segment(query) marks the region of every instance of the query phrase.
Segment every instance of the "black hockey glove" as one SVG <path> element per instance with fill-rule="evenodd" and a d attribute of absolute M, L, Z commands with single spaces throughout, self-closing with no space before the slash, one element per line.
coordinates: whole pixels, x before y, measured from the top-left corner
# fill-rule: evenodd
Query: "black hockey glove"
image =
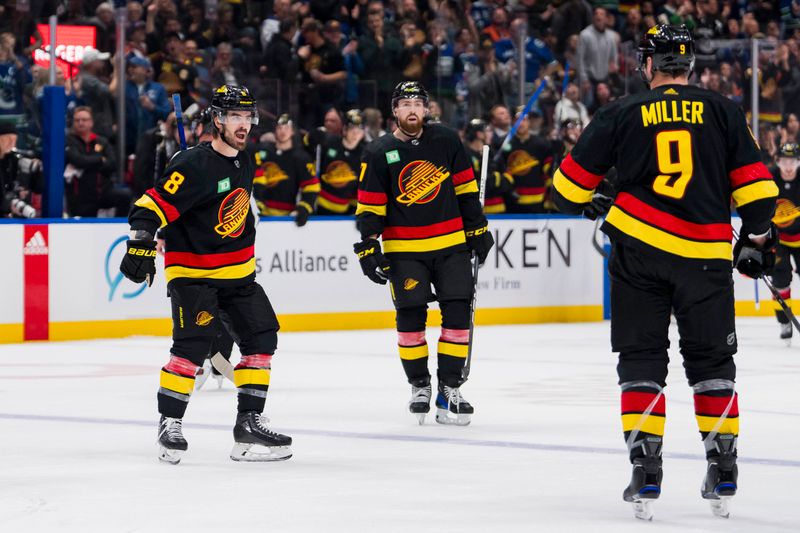
<path fill-rule="evenodd" d="M 599 217 L 605 216 L 608 212 L 614 201 L 614 199 L 608 196 L 599 193 L 595 193 L 590 203 L 586 204 L 583 211 L 585 217 L 591 220 L 595 220 Z"/>
<path fill-rule="evenodd" d="M 494 239 L 491 233 L 488 229 L 488 224 L 475 229 L 465 231 L 468 249 L 477 255 L 478 259 L 479 265 L 483 265 L 491 249 L 494 245 Z"/>
<path fill-rule="evenodd" d="M 301 202 L 296 205 L 295 222 L 296 226 L 300 227 L 304 226 L 307 222 L 312 211 L 311 206 L 305 202 Z"/>
<path fill-rule="evenodd" d="M 136 283 L 148 282 L 148 286 L 152 286 L 156 270 L 155 263 L 156 253 L 156 241 L 143 239 L 141 240 L 127 240 L 127 252 L 121 261 L 120 270 L 125 277 Z"/>
<path fill-rule="evenodd" d="M 777 228 L 772 223 L 766 241 L 763 246 L 759 246 L 752 242 L 748 235 L 750 235 L 746 228 L 742 228 L 739 238 L 734 247 L 733 254 L 733 263 L 735 267 L 740 273 L 752 278 L 757 279 L 771 272 L 775 264 L 776 256 L 776 252 L 775 248 L 778 242 L 778 237 Z"/>
<path fill-rule="evenodd" d="M 360 264 L 363 272 L 369 279 L 378 284 L 386 284 L 389 278 L 390 264 L 381 251 L 380 243 L 375 239 L 369 238 L 354 244 L 354 250 L 359 259 Z"/>

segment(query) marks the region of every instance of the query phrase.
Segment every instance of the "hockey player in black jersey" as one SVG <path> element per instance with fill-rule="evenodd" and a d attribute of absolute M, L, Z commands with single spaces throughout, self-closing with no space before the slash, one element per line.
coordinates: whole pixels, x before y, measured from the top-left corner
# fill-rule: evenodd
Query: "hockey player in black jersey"
<path fill-rule="evenodd" d="M 737 492 L 738 399 L 734 387 L 736 368 L 733 357 L 737 350 L 731 256 L 738 271 L 752 277 L 761 277 L 773 263 L 775 235 L 771 222 L 778 190 L 767 168 L 761 163 L 759 152 L 741 111 L 734 103 L 710 91 L 687 85 L 694 62 L 694 45 L 687 28 L 662 25 L 651 27 L 640 44 L 641 71 L 651 90 L 612 103 L 600 109 L 554 175 L 555 203 L 564 213 L 597 212 L 592 193 L 612 166 L 617 168 L 617 193 L 602 227 L 613 243 L 608 267 L 611 279 L 611 337 L 613 350 L 619 353 L 618 372 L 622 393 L 622 425 L 633 469 L 631 482 L 622 497 L 634 505 L 637 518 L 652 518 L 651 504 L 661 490 L 668 333 L 671 312 L 676 317 L 685 372 L 694 393 L 695 414 L 707 456 L 707 469 L 700 496 L 710 501 L 715 515 L 727 516 L 727 499 Z M 732 250 L 731 199 L 742 219 L 741 237 Z"/>
<path fill-rule="evenodd" d="M 320 188 L 314 164 L 306 152 L 296 142 L 293 122 L 287 114 L 279 116 L 275 130 L 275 143 L 260 144 L 255 147 L 256 176 L 254 182 L 254 194 L 262 215 L 269 216 L 285 216 L 293 214 L 297 226 L 304 226 L 314 211 Z"/>
<path fill-rule="evenodd" d="M 506 212 L 506 202 L 514 203 L 516 199 L 513 178 L 509 175 L 499 171 L 492 154 L 489 156 L 489 167 L 487 171 L 486 192 L 484 204 L 484 214 L 497 214 Z M 486 122 L 480 119 L 473 119 L 467 125 L 464 132 L 465 148 L 471 162 L 475 176 L 480 175 L 482 159 L 482 146 L 491 144 L 491 130 Z"/>
<path fill-rule="evenodd" d="M 358 177 L 362 155 L 366 145 L 364 128 L 360 111 L 356 109 L 351 109 L 345 115 L 345 123 L 342 137 L 332 135 L 328 135 L 321 146 L 320 191 L 317 201 L 317 214 L 324 215 L 351 215 L 356 212 Z"/>
<path fill-rule="evenodd" d="M 291 458 L 291 437 L 270 431 L 262 414 L 270 381 L 271 361 L 277 345 L 278 320 L 266 295 L 255 279 L 255 218 L 250 210 L 254 171 L 253 160 L 245 150 L 248 132 L 258 118 L 255 101 L 245 87 L 224 85 L 214 91 L 211 102 L 215 132 L 213 140 L 176 154 L 167 166 L 161 179 L 136 202 L 129 216 L 132 235 L 119 270 L 135 283 L 154 282 L 156 247 L 154 237 L 158 228 L 164 228 L 165 248 L 165 271 L 173 318 L 173 341 L 169 362 L 161 369 L 158 407 L 161 417 L 158 438 L 160 460 L 177 465 L 188 446 L 182 432 L 182 420 L 192 392 L 197 371 L 207 356 L 222 317 L 243 355 L 233 374 L 238 391 L 238 413 L 234 427 L 234 445 L 230 458 L 239 461 L 271 461 Z"/>
<path fill-rule="evenodd" d="M 402 82 L 393 90 L 392 109 L 398 125 L 395 131 L 372 142 L 365 151 L 358 194 L 357 223 L 363 240 L 353 245 L 365 275 L 378 284 L 389 282 L 395 308 L 400 358 L 412 390 L 409 408 L 422 424 L 429 410 L 432 390 L 428 362 L 428 348 L 425 335 L 428 302 L 438 301 L 442 316 L 442 329 L 438 344 L 438 366 L 437 423 L 467 425 L 474 409 L 461 395 L 462 369 L 468 352 L 471 296 L 473 288 L 469 251 L 474 251 L 482 265 L 494 243 L 478 197 L 478 188 L 469 159 L 456 132 L 437 124 L 423 125 L 428 103 L 428 94 L 418 82 Z M 382 238 L 383 252 L 377 236 Z"/>
<path fill-rule="evenodd" d="M 786 143 L 780 147 L 773 175 L 779 190 L 779 196 L 773 221 L 778 228 L 779 238 L 775 267 L 771 278 L 773 284 L 787 304 L 791 305 L 792 260 L 794 264 L 794 271 L 800 271 L 800 181 L 796 180 L 800 164 L 800 149 L 796 143 Z M 790 344 L 793 330 L 788 316 L 776 302 L 776 317 L 781 326 L 780 337 Z"/>

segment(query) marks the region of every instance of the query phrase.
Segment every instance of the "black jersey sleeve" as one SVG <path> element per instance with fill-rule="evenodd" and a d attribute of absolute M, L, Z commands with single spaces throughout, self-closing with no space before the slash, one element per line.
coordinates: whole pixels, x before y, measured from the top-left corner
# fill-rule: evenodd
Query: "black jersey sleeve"
<path fill-rule="evenodd" d="M 743 231 L 754 234 L 764 234 L 769 228 L 770 220 L 774 214 L 776 201 L 779 191 L 770 172 L 762 162 L 757 145 L 742 111 L 737 107 L 730 106 L 728 113 L 728 138 L 727 171 L 730 182 L 733 202 L 742 220 Z"/>
<path fill-rule="evenodd" d="M 601 109 L 582 133 L 575 147 L 562 161 L 553 178 L 553 199 L 559 211 L 571 214 L 578 214 L 582 212 L 585 205 L 591 202 L 595 190 L 602 180 L 604 175 L 614 164 L 613 142 L 615 131 L 615 124 L 612 105 Z"/>
<path fill-rule="evenodd" d="M 449 138 L 453 152 L 453 156 L 451 166 L 453 183 L 465 229 L 469 230 L 485 226 L 487 222 L 480 202 L 478 184 L 468 154 L 455 133 Z"/>
<path fill-rule="evenodd" d="M 295 150 L 296 175 L 298 176 L 300 198 L 298 204 L 302 205 L 308 209 L 310 213 L 314 212 L 316 205 L 317 197 L 321 189 L 320 182 L 316 174 L 316 169 L 315 164 L 304 150 Z"/>
<path fill-rule="evenodd" d="M 177 153 L 166 167 L 162 176 L 157 182 L 153 188 L 147 190 L 135 203 L 129 215 L 129 221 L 132 230 L 145 230 L 154 236 L 158 228 L 162 228 L 173 222 L 194 205 L 203 201 L 211 189 L 206 183 L 207 175 L 197 169 L 202 166 L 193 162 L 193 158 L 203 153 L 190 150 Z"/>
<path fill-rule="evenodd" d="M 363 238 L 383 232 L 387 210 L 388 198 L 388 182 L 389 176 L 384 155 L 377 147 L 378 143 L 374 143 L 366 148 L 362 160 L 358 185 L 358 200 L 356 212 L 357 226 Z"/>

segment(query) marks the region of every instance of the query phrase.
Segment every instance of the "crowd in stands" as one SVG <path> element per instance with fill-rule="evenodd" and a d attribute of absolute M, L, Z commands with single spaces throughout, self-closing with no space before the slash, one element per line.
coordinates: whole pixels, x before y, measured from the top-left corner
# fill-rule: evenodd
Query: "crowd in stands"
<path fill-rule="evenodd" d="M 124 204 L 141 193 L 141 176 L 154 175 L 174 150 L 170 94 L 179 94 L 183 109 L 201 110 L 207 105 L 213 88 L 226 83 L 247 85 L 258 99 L 262 121 L 252 132 L 254 143 L 270 138 L 280 115 L 289 114 L 299 135 L 322 129 L 340 134 L 347 110 L 360 109 L 367 141 L 392 129 L 390 102 L 392 89 L 401 80 L 420 80 L 432 95 L 431 118 L 462 130 L 476 117 L 486 120 L 497 140 L 508 131 L 516 109 L 544 80 L 546 84 L 530 117 L 530 133 L 552 143 L 556 161 L 566 136 L 585 126 L 600 107 L 616 98 L 646 89 L 637 72 L 636 43 L 656 23 L 685 24 L 696 38 L 697 62 L 692 82 L 737 101 L 749 112 L 753 74 L 750 39 L 761 39 L 757 76 L 761 146 L 768 161 L 782 143 L 797 140 L 800 121 L 800 3 L 796 0 L 381 0 L 134 0 L 127 2 L 123 69 L 117 69 L 117 20 L 114 4 L 93 0 L 0 0 L 0 122 L 15 124 L 20 150 L 38 150 L 42 127 L 41 101 L 48 70 L 32 62 L 32 53 L 43 44 L 37 26 L 55 13 L 60 24 L 95 26 L 97 47 L 83 50 L 82 62 L 66 75 L 60 69 L 57 82 L 65 87 L 68 129 L 65 173 L 66 211 L 69 216 L 124 215 Z M 119 133 L 124 129 L 125 175 L 117 173 Z M 125 124 L 117 120 L 117 100 L 125 89 Z"/>

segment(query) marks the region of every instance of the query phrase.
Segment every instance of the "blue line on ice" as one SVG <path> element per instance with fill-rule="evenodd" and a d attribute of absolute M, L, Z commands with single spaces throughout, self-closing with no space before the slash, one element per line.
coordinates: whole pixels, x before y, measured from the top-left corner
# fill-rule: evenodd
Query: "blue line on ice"
<path fill-rule="evenodd" d="M 628 453 L 622 449 L 547 444 L 523 442 L 467 439 L 414 435 L 408 435 L 321 430 L 279 428 L 288 434 L 353 439 L 414 442 L 425 442 L 456 445 L 499 448 L 596 454 L 618 455 Z M 101 418 L 35 415 L 0 413 L 0 419 L 13 420 L 108 425 L 156 427 L 157 421 L 126 420 Z M 740 457 L 738 463 L 800 468 L 800 461 L 794 460 Z M 231 431 L 230 425 L 193 423 L 184 425 L 188 428 Z M 704 460 L 700 455 L 681 453 L 664 453 L 664 457 L 669 459 Z"/>

